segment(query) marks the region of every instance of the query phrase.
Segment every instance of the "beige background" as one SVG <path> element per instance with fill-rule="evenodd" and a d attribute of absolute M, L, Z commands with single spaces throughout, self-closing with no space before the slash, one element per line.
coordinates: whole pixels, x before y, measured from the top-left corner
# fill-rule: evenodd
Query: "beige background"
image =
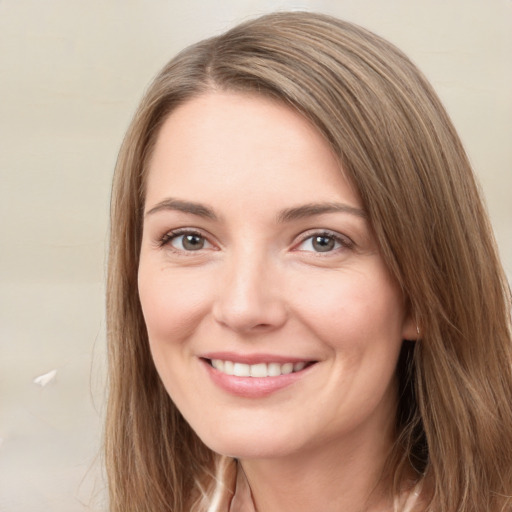
<path fill-rule="evenodd" d="M 358 0 L 304 1 L 235 0 L 0 0 L 0 400 L 0 512 L 19 512 L 104 510 L 104 485 L 98 459 L 104 403 L 104 284 L 110 179 L 122 135 L 148 81 L 173 54 L 187 44 L 216 33 L 243 19 L 275 9 L 302 8 L 327 12 L 359 23 L 394 41 L 425 71 L 449 109 L 482 183 L 508 275 L 512 276 L 512 139 L 512 0 Z M 55 369 L 58 373 L 44 386 L 34 383 L 34 379 Z"/>

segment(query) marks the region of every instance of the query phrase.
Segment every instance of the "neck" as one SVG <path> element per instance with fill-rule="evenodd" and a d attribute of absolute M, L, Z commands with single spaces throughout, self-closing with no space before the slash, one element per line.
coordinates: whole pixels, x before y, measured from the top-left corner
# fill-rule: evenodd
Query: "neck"
<path fill-rule="evenodd" d="M 320 509 L 324 512 L 360 512 L 387 511 L 393 508 L 389 481 L 384 472 L 385 463 L 392 445 L 392 425 L 388 425 L 381 436 L 368 439 L 361 430 L 344 439 L 325 443 L 319 448 L 301 451 L 300 454 L 272 459 L 254 459 L 241 461 L 242 467 L 247 477 L 257 512 L 303 512 Z"/>

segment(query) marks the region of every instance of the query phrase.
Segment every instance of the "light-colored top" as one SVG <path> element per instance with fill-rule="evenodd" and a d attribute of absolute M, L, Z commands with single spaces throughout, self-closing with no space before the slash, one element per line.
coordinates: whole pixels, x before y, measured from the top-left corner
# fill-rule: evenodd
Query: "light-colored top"
<path fill-rule="evenodd" d="M 253 501 L 249 484 L 243 471 L 239 466 L 237 473 L 235 491 L 228 510 L 230 512 L 257 512 Z M 420 481 L 406 497 L 404 503 L 403 501 L 404 497 L 395 499 L 393 512 L 413 512 L 421 492 L 421 483 Z"/>

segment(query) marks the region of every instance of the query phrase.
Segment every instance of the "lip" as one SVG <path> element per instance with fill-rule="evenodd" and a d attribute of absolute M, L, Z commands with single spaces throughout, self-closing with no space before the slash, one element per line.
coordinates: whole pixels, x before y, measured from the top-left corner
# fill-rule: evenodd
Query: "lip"
<path fill-rule="evenodd" d="M 305 377 L 315 365 L 316 361 L 309 359 L 284 357 L 266 354 L 243 355 L 228 353 L 213 353 L 207 355 L 201 356 L 200 361 L 213 383 L 224 391 L 232 395 L 245 398 L 261 398 L 266 397 L 283 389 L 295 383 Z M 314 362 L 300 371 L 273 377 L 240 377 L 232 375 L 228 375 L 212 367 L 210 363 L 210 359 L 219 359 L 248 364 L 268 363 L 275 362 L 279 363 L 294 362 Z"/>

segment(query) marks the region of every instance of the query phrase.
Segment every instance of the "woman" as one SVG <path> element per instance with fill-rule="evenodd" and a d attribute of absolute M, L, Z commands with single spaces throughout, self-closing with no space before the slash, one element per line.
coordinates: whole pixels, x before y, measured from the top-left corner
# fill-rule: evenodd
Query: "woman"
<path fill-rule="evenodd" d="M 512 403 L 510 294 L 468 160 L 448 116 L 426 80 L 401 52 L 369 31 L 326 16 L 307 13 L 282 13 L 265 16 L 186 49 L 167 65 L 149 88 L 123 143 L 114 179 L 108 293 L 110 380 L 106 449 L 112 511 L 301 511 L 500 511 L 512 508 Z"/>

